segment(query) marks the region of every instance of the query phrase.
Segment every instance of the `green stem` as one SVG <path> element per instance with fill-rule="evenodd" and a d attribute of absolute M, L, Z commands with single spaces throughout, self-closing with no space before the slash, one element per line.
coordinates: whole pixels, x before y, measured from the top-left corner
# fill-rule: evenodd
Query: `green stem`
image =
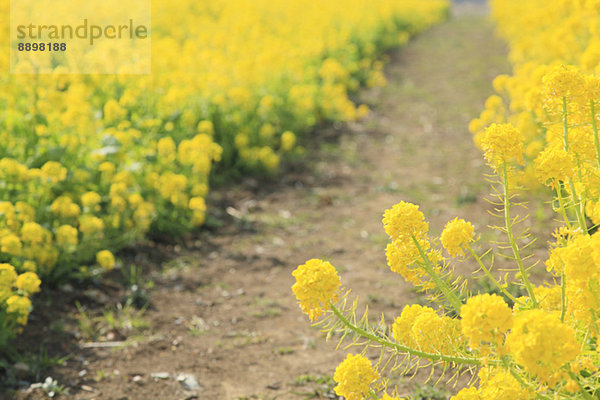
<path fill-rule="evenodd" d="M 569 177 L 569 186 L 571 193 L 573 204 L 577 218 L 578 223 L 583 233 L 587 233 L 587 227 L 584 216 L 581 209 L 583 203 L 577 197 L 573 181 Z M 567 101 L 566 97 L 563 97 L 562 111 L 563 117 L 563 139 L 564 151 L 569 152 L 568 128 L 567 105 Z"/>
<path fill-rule="evenodd" d="M 576 156 L 577 172 L 577 177 L 579 182 L 581 182 L 583 181 L 583 177 L 581 165 L 581 161 L 579 156 Z"/>
<path fill-rule="evenodd" d="M 475 251 L 468 245 L 468 250 L 473 257 L 477 262 L 480 267 L 484 272 L 487 277 L 492 281 L 500 291 L 512 301 L 516 304 L 525 305 L 509 292 L 508 292 L 504 286 L 500 284 L 496 278 L 492 275 L 490 271 L 485 265 Z"/>
<path fill-rule="evenodd" d="M 559 202 L 559 208 L 560 206 L 559 212 L 563 217 L 565 221 L 566 225 L 569 229 L 571 228 L 571 224 L 566 212 L 566 209 L 564 204 L 564 200 L 562 196 L 562 187 L 560 181 L 557 181 L 556 190 L 557 194 L 557 198 Z"/>
<path fill-rule="evenodd" d="M 397 350 L 398 352 L 410 354 L 410 355 L 434 361 L 441 361 L 449 363 L 480 366 L 481 362 L 477 359 L 473 358 L 468 358 L 438 354 L 429 353 L 417 350 L 410 347 L 401 345 L 390 341 L 384 338 L 375 335 L 351 323 L 331 301 L 330 302 L 331 310 L 338 319 L 348 328 L 359 335 L 383 346 Z"/>
<path fill-rule="evenodd" d="M 582 232 L 583 233 L 587 233 L 587 225 L 585 221 L 585 216 L 581 209 L 584 203 L 578 198 L 573 181 L 570 177 L 569 179 L 569 186 L 571 193 L 571 197 L 573 202 L 573 206 L 577 219 L 578 224 Z"/>
<path fill-rule="evenodd" d="M 597 123 L 595 113 L 595 104 L 594 100 L 590 100 L 590 106 L 592 117 L 592 128 L 594 136 L 594 141 L 596 150 L 597 164 L 597 165 L 600 170 L 600 143 Z"/>
<path fill-rule="evenodd" d="M 561 275 L 561 309 L 560 318 L 561 322 L 564 322 L 564 320 L 566 312 L 566 277 L 564 273 L 564 271 Z"/>
<path fill-rule="evenodd" d="M 564 149 L 567 153 L 569 150 L 568 133 L 568 129 L 567 108 L 567 102 L 566 97 L 563 97 L 563 102 L 562 106 L 563 108 L 562 113 L 563 119 L 562 117 L 563 125 L 563 141 Z"/>
<path fill-rule="evenodd" d="M 527 272 L 523 264 L 519 248 L 514 237 L 512 229 L 512 224 L 510 218 L 510 208 L 509 191 L 508 178 L 507 163 L 505 161 L 503 167 L 503 187 L 504 191 L 503 195 L 504 205 L 504 215 L 506 231 L 513 253 L 517 262 L 522 280 L 533 303 L 536 308 L 538 307 L 538 303 L 535 297 L 532 286 L 528 278 Z"/>
<path fill-rule="evenodd" d="M 435 284 L 442 292 L 451 305 L 454 309 L 459 316 L 462 304 L 460 300 L 452 290 L 448 284 L 439 276 L 431 262 L 418 242 L 418 241 L 413 234 L 412 239 L 420 254 L 424 262 L 419 264 L 431 278 Z"/>
<path fill-rule="evenodd" d="M 592 315 L 592 326 L 596 335 L 597 335 L 599 331 L 598 329 L 597 320 L 597 316 L 593 308 L 590 308 L 590 312 Z M 597 289 L 592 287 L 594 280 L 590 280 L 588 283 L 588 288 L 591 292 L 594 297 L 597 305 L 598 303 L 598 298 Z"/>

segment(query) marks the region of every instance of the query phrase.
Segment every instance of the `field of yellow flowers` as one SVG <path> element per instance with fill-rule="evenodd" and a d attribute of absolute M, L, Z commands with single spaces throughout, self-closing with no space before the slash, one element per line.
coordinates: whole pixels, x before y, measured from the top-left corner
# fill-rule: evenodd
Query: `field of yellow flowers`
<path fill-rule="evenodd" d="M 42 400 L 46 392 L 55 389 L 58 397 L 79 400 L 95 398 L 142 400 L 149 398 L 182 399 L 195 396 L 208 399 L 274 399 L 291 400 L 336 398 L 333 378 L 335 367 L 346 356 L 306 322 L 289 290 L 293 283 L 292 270 L 312 253 L 328 259 L 343 272 L 343 283 L 358 293 L 374 315 L 394 315 L 406 304 L 425 300 L 385 266 L 385 236 L 380 223 L 381 211 L 400 198 L 420 203 L 427 215 L 432 231 L 454 215 L 457 207 L 473 219 L 476 229 L 486 224 L 486 204 L 481 197 L 487 188 L 480 177 L 485 167 L 466 127 L 492 90 L 492 77 L 509 70 L 503 43 L 493 37 L 491 25 L 480 14 L 454 17 L 415 37 L 406 46 L 388 53 L 385 88 L 361 91 L 355 101 L 368 104 L 373 112 L 362 122 L 321 127 L 305 143 L 306 155 L 285 168 L 285 173 L 267 180 L 248 179 L 242 184 L 211 187 L 211 219 L 202 230 L 173 242 L 151 241 L 116 254 L 122 267 L 84 283 L 78 281 L 45 290 L 34 298 L 35 308 L 23 333 L 14 343 L 22 357 L 12 359 L 14 364 L 3 368 L 19 390 L 14 394 L 17 400 Z M 413 382 L 403 379 L 401 393 L 419 399 L 447 400 L 428 386 L 420 387 L 428 375 L 420 373 Z M 139 311 L 126 305 L 128 298 L 147 289 L 149 306 Z M 200 387 L 191 390 L 186 377 L 194 376 Z M 224 223 L 220 228 L 213 223 L 216 218 Z"/>
<path fill-rule="evenodd" d="M 481 14 L 451 17 L 447 0 L 333 0 L 326 2 L 243 0 L 200 2 L 178 0 L 171 2 L 152 1 L 152 73 L 147 75 L 66 74 L 59 66 L 53 74 L 0 74 L 0 356 L 0 369 L 19 400 L 61 396 L 137 399 L 159 396 L 166 398 L 296 399 L 300 396 L 352 400 L 524 400 L 600 399 L 600 127 L 600 0 L 490 0 L 491 19 L 508 47 L 512 73 L 499 75 L 486 55 L 491 46 Z M 236 181 L 276 176 L 282 165 L 300 160 L 313 166 L 302 174 L 290 168 L 269 194 L 250 192 Z M 444 20 L 429 37 L 398 56 L 386 73 L 397 81 L 385 92 L 384 53 Z M 319 134 L 342 127 L 356 135 L 331 145 Z M 365 87 L 380 111 L 374 118 L 360 99 Z M 487 81 L 495 92 L 472 111 L 466 104 L 477 102 Z M 125 290 L 105 277 L 119 269 L 130 285 Z M 221 215 L 211 234 L 202 229 L 209 215 Z M 7 51 L 0 53 L 0 66 L 7 72 L 12 61 Z M 8 22 L 0 24 L 0 42 L 9 43 Z M 40 343 L 39 353 L 32 362 L 24 349 Z M 211 210 L 211 193 L 219 198 L 222 209 Z M 0 13 L 9 15 L 9 0 L 0 0 Z M 413 58 L 405 76 L 396 69 Z M 173 236 L 175 243 L 147 240 Z M 157 283 L 151 303 L 145 295 Z M 90 301 L 104 309 L 90 312 Z M 49 368 L 57 379 L 42 377 Z M 135 310 L 135 295 L 144 301 Z M 55 307 L 71 310 L 63 316 Z"/>
<path fill-rule="evenodd" d="M 492 14 L 501 36 L 508 42 L 515 74 L 498 76 L 493 82 L 497 94 L 487 98 L 484 112 L 469 125 L 491 171 L 493 212 L 500 222 L 493 226 L 504 238 L 488 242 L 471 222 L 456 217 L 448 222 L 439 236 L 430 234 L 430 225 L 417 205 L 402 201 L 385 211 L 382 222 L 389 241 L 386 250 L 388 266 L 429 298 L 429 305 L 407 305 L 390 321 L 369 322 L 367 313 L 357 315 L 357 304 L 342 286 L 338 272 L 329 261 L 310 259 L 295 270 L 293 291 L 303 312 L 332 336 L 341 335 L 340 341 L 361 349 L 348 355 L 334 372 L 335 392 L 347 399 L 400 399 L 397 389 L 386 378 L 428 366 L 452 381 L 464 370 L 473 378 L 451 400 L 524 399 L 597 399 L 600 395 L 600 359 L 597 346 L 600 309 L 600 233 L 596 232 L 600 221 L 600 76 L 600 2 L 593 0 L 562 0 L 557 2 L 492 0 Z M 536 238 L 519 228 L 529 219 L 518 210 L 526 190 L 544 197 L 558 224 L 543 258 L 530 252 Z M 468 259 L 479 267 L 471 277 L 454 273 L 456 261 Z M 484 277 L 492 282 L 493 294 L 473 290 L 472 281 Z M 536 269 L 550 273 L 545 282 L 532 282 Z M 382 350 L 374 362 L 366 356 L 369 346 Z M 500 271 L 495 260 L 504 258 Z M 519 286 L 519 295 L 508 290 Z"/>
<path fill-rule="evenodd" d="M 446 1 L 331 1 L 324 3 L 248 1 L 227 1 L 195 2 L 184 0 L 171 2 L 153 1 L 152 75 L 23 75 L 2 73 L 0 81 L 0 347 L 26 323 L 31 307 L 30 297 L 46 285 L 63 282 L 72 278 L 85 279 L 115 267 L 114 252 L 145 237 L 148 233 L 178 235 L 204 224 L 209 181 L 252 173 L 275 173 L 282 158 L 303 153 L 297 138 L 309 134 L 318 123 L 355 120 L 367 114 L 367 106 L 356 106 L 348 97 L 361 86 L 383 85 L 381 53 L 406 42 L 410 36 L 443 19 L 447 13 Z M 8 19 L 2 19 L 0 42 L 8 43 Z M 0 68 L 8 72 L 9 54 L 4 50 L 0 55 Z M 0 1 L 0 14 L 9 16 L 9 0 Z"/>

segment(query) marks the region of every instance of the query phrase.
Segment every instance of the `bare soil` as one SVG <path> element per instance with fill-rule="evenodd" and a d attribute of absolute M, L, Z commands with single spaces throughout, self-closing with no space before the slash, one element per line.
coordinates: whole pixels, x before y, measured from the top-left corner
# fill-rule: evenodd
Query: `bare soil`
<path fill-rule="evenodd" d="M 300 311 L 290 288 L 293 283 L 292 270 L 310 258 L 327 258 L 338 268 L 344 285 L 376 314 L 383 312 L 389 320 L 398 315 L 404 304 L 425 301 L 402 278 L 387 268 L 384 251 L 387 241 L 381 225 L 382 212 L 401 200 L 418 203 L 428 219 L 433 234 L 439 234 L 447 221 L 457 216 L 470 219 L 480 232 L 495 222 L 488 213 L 491 207 L 485 200 L 490 188 L 483 175 L 489 172 L 467 129 L 467 123 L 481 111 L 495 75 L 508 72 L 505 44 L 496 39 L 480 5 L 458 5 L 453 18 L 413 39 L 406 47 L 392 52 L 386 72 L 389 83 L 385 88 L 363 92 L 357 100 L 369 104 L 373 110 L 369 118 L 359 123 L 323 128 L 306 145 L 308 158 L 288 166 L 286 171 L 271 181 L 248 180 L 234 188 L 215 189 L 211 196 L 212 224 L 200 232 L 171 244 L 151 242 L 120 254 L 126 271 L 133 264 L 143 269 L 139 285 L 152 280 L 154 287 L 149 290 L 150 305 L 139 319 L 132 318 L 121 324 L 111 324 L 102 310 L 115 310 L 126 294 L 119 273 L 80 287 L 76 283 L 41 296 L 26 332 L 15 342 L 15 350 L 36 355 L 21 374 L 11 372 L 18 381 L 41 382 L 49 375 L 64 387 L 59 397 L 77 400 L 214 399 L 335 399 L 331 377 L 346 351 L 335 351 L 335 342 L 328 342 Z M 7 392 L 4 398 L 47 399 L 42 389 Z M 179 373 L 191 374 L 199 386 L 190 391 L 177 378 Z M 397 378 L 406 394 L 410 394 L 420 379 Z M 457 270 L 466 274 L 474 267 L 466 261 Z"/>

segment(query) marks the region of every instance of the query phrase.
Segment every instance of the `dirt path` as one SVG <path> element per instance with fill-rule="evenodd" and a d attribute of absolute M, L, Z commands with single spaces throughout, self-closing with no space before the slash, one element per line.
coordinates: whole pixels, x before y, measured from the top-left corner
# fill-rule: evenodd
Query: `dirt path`
<path fill-rule="evenodd" d="M 168 247 L 166 260 L 152 276 L 156 285 L 150 294 L 153 307 L 144 314 L 150 326 L 141 336 L 130 338 L 130 345 L 121 349 L 76 349 L 66 364 L 49 372 L 71 389 L 68 398 L 130 400 L 163 399 L 279 399 L 334 398 L 330 377 L 345 353 L 334 351 L 334 342 L 327 343 L 299 310 L 290 289 L 294 267 L 313 257 L 329 259 L 341 273 L 343 285 L 352 289 L 375 313 L 384 312 L 389 319 L 398 314 L 404 304 L 422 300 L 385 263 L 386 238 L 381 225 L 382 212 L 402 199 L 420 204 L 435 234 L 440 232 L 445 222 L 456 215 L 470 218 L 479 228 L 488 225 L 484 163 L 466 128 L 470 119 L 477 115 L 491 89 L 492 77 L 508 70 L 503 44 L 494 38 L 490 26 L 477 7 L 462 6 L 451 20 L 417 37 L 404 48 L 392 54 L 387 73 L 389 84 L 384 90 L 365 92 L 360 100 L 373 106 L 371 118 L 358 124 L 323 131 L 318 151 L 308 144 L 310 160 L 265 189 L 244 189 L 213 195 L 213 204 L 226 207 L 225 225 L 214 232 L 204 233 L 186 246 Z M 179 373 L 193 374 L 200 387 L 194 391 L 185 390 L 175 377 Z M 138 264 L 151 263 L 154 250 L 136 255 Z M 151 374 L 164 372 L 163 380 Z M 414 383 L 405 384 L 408 394 Z M 32 393 L 21 398 L 38 398 Z"/>

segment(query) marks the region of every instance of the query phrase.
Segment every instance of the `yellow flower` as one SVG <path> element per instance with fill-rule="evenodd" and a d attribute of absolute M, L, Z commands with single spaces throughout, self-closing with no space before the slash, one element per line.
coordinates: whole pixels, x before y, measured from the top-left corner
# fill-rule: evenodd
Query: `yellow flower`
<path fill-rule="evenodd" d="M 544 286 L 534 287 L 534 293 L 535 297 L 539 303 L 540 307 L 544 310 L 548 312 L 559 311 L 561 306 L 561 287 L 558 285 L 548 287 Z"/>
<path fill-rule="evenodd" d="M 69 197 L 65 196 L 58 196 L 53 202 L 50 207 L 51 211 L 58 216 L 66 218 L 79 216 L 81 211 L 79 206 L 72 201 Z"/>
<path fill-rule="evenodd" d="M 405 306 L 400 316 L 394 322 L 392 326 L 392 332 L 394 339 L 401 344 L 427 352 L 437 352 L 445 354 L 450 354 L 454 346 L 461 340 L 460 335 L 459 322 L 451 318 L 443 316 L 439 316 L 432 308 L 415 304 Z"/>
<path fill-rule="evenodd" d="M 484 127 L 484 125 L 483 121 L 479 118 L 474 118 L 476 119 L 471 120 L 468 126 L 468 130 L 472 133 L 474 134 L 478 134 Z"/>
<path fill-rule="evenodd" d="M 370 111 L 369 106 L 368 106 L 364 104 L 360 104 L 356 111 L 357 115 L 357 119 L 363 119 L 367 117 L 369 115 Z"/>
<path fill-rule="evenodd" d="M 23 241 L 35 244 L 39 244 L 45 242 L 49 236 L 49 232 L 44 228 L 40 225 L 34 222 L 28 222 L 22 225 L 21 232 L 21 237 Z"/>
<path fill-rule="evenodd" d="M 544 97 L 549 100 L 557 97 L 562 104 L 562 98 L 567 98 L 567 100 L 576 100 L 585 101 L 586 97 L 585 93 L 586 87 L 586 81 L 583 75 L 576 66 L 558 65 L 552 69 L 543 77 L 542 81 L 544 85 Z"/>
<path fill-rule="evenodd" d="M 561 249 L 560 257 L 564 265 L 564 274 L 570 279 L 577 281 L 582 281 L 586 282 L 591 279 L 596 279 L 600 278 L 600 271 L 598 271 L 598 262 L 600 262 L 600 235 L 596 234 L 592 237 L 582 234 L 568 241 L 567 246 Z"/>
<path fill-rule="evenodd" d="M 556 247 L 551 250 L 549 258 L 546 262 L 547 270 L 552 272 L 558 276 L 564 272 L 568 278 L 568 281 L 575 283 L 583 287 L 587 287 L 587 282 L 591 279 L 599 279 L 600 275 L 597 266 L 600 261 L 600 234 L 597 233 L 591 236 L 582 234 L 574 235 L 569 235 L 565 247 Z"/>
<path fill-rule="evenodd" d="M 205 199 L 201 197 L 192 197 L 189 202 L 188 206 L 190 210 L 199 211 L 206 211 L 206 206 Z"/>
<path fill-rule="evenodd" d="M 427 312 L 419 315 L 414 321 L 411 331 L 418 348 L 423 351 L 431 353 L 452 354 L 454 347 L 460 340 L 460 322 L 447 316 L 439 316 L 436 312 L 431 313 Z"/>
<path fill-rule="evenodd" d="M 133 193 L 135 194 L 131 194 L 127 197 L 127 201 L 134 209 L 136 208 L 144 202 L 144 200 L 142 196 L 138 193 Z"/>
<path fill-rule="evenodd" d="M 4 263 L 0 263 L 0 287 L 11 287 L 16 279 L 17 275 L 14 267 L 10 264 Z"/>
<path fill-rule="evenodd" d="M 200 197 L 194 197 L 190 199 L 188 207 L 193 211 L 192 218 L 192 223 L 197 226 L 199 226 L 203 224 L 205 220 L 206 204 L 204 198 Z"/>
<path fill-rule="evenodd" d="M 205 212 L 201 211 L 194 211 L 192 214 L 192 224 L 196 226 L 201 226 L 205 221 L 206 216 Z"/>
<path fill-rule="evenodd" d="M 174 204 L 177 204 L 179 197 L 185 189 L 188 183 L 188 179 L 185 175 L 179 174 L 175 174 L 171 172 L 165 172 L 155 183 L 156 187 L 161 195 L 166 199 L 175 200 Z"/>
<path fill-rule="evenodd" d="M 97 234 L 102 232 L 104 228 L 104 222 L 100 218 L 93 216 L 87 215 L 83 215 L 80 219 L 80 224 L 79 229 L 84 235 L 88 235 Z"/>
<path fill-rule="evenodd" d="M 207 120 L 203 120 L 198 123 L 197 128 L 197 132 L 201 134 L 206 134 L 212 136 L 214 135 L 214 127 L 212 121 Z"/>
<path fill-rule="evenodd" d="M 535 174 L 541 183 L 548 186 L 555 187 L 558 181 L 564 181 L 575 177 L 576 166 L 576 162 L 573 156 L 562 148 L 562 145 L 556 143 L 547 146 L 537 157 L 534 161 Z"/>
<path fill-rule="evenodd" d="M 50 182 L 55 183 L 65 180 L 67 175 L 67 169 L 57 162 L 53 161 L 48 161 L 42 166 L 41 171 L 41 175 L 45 178 L 49 180 Z"/>
<path fill-rule="evenodd" d="M 441 235 L 441 241 L 443 246 L 453 258 L 459 255 L 464 255 L 463 248 L 466 248 L 470 242 L 474 240 L 474 228 L 472 224 L 462 219 L 455 218 L 455 219 L 447 223 Z"/>
<path fill-rule="evenodd" d="M 119 121 L 125 118 L 127 111 L 119 105 L 117 101 L 113 99 L 109 99 L 105 104 L 103 108 L 104 114 L 104 120 L 107 124 L 111 124 Z"/>
<path fill-rule="evenodd" d="M 99 194 L 95 192 L 92 191 L 84 193 L 81 197 L 81 201 L 84 207 L 93 208 L 99 204 L 101 200 L 101 198 Z"/>
<path fill-rule="evenodd" d="M 267 170 L 272 172 L 277 170 L 280 160 L 279 156 L 274 152 L 272 148 L 265 146 L 259 149 L 258 158 L 261 163 Z"/>
<path fill-rule="evenodd" d="M 500 296 L 493 294 L 483 294 L 470 297 L 467 301 L 461 308 L 461 329 L 465 336 L 469 339 L 470 345 L 474 348 L 481 348 L 483 343 L 492 343 L 499 347 L 502 343 L 505 332 L 511 328 L 513 319 L 511 310 L 505 302 Z"/>
<path fill-rule="evenodd" d="M 411 240 L 412 236 L 419 237 L 425 234 L 428 230 L 428 224 L 425 222 L 423 213 L 419 211 L 419 207 L 411 203 L 401 201 L 390 209 L 386 210 L 384 214 L 383 221 L 385 232 L 394 240 L 401 238 L 403 240 Z"/>
<path fill-rule="evenodd" d="M 509 162 L 513 160 L 521 161 L 524 150 L 523 144 L 524 140 L 523 134 L 510 124 L 498 124 L 494 123 L 487 127 L 480 139 L 479 144 L 483 151 L 485 157 L 491 166 L 498 168 L 502 166 L 505 162 Z"/>
<path fill-rule="evenodd" d="M 176 145 L 174 141 L 171 137 L 167 136 L 159 139 L 157 143 L 157 148 L 159 156 L 169 160 L 174 160 L 176 151 Z"/>
<path fill-rule="evenodd" d="M 580 387 L 577 382 L 571 379 L 569 379 L 566 383 L 564 387 L 564 389 L 568 392 L 572 393 L 576 393 L 580 391 L 581 390 Z"/>
<path fill-rule="evenodd" d="M 234 143 L 237 149 L 243 149 L 249 146 L 250 140 L 247 134 L 242 133 L 238 133 L 234 138 Z"/>
<path fill-rule="evenodd" d="M 144 202 L 138 206 L 134 213 L 134 220 L 139 230 L 145 232 L 149 229 L 155 210 L 154 204 L 148 202 Z"/>
<path fill-rule="evenodd" d="M 481 368 L 478 374 L 480 385 L 480 393 L 481 399 L 508 400 L 513 400 L 517 399 L 522 400 L 531 400 L 535 398 L 535 395 L 527 389 L 521 387 L 521 385 L 513 375 L 505 369 L 492 367 L 492 368 Z"/>
<path fill-rule="evenodd" d="M 416 342 L 412 333 L 412 327 L 416 319 L 421 315 L 427 313 L 435 313 L 435 311 L 429 307 L 426 307 L 416 304 L 405 306 L 400 315 L 393 324 L 392 331 L 394 339 L 401 344 L 411 347 L 416 347 Z"/>
<path fill-rule="evenodd" d="M 18 201 L 15 205 L 15 210 L 17 213 L 17 219 L 22 222 L 32 222 L 34 219 L 36 211 L 32 206 L 22 201 Z"/>
<path fill-rule="evenodd" d="M 99 251 L 96 255 L 96 260 L 99 265 L 106 270 L 110 270 L 114 268 L 115 264 L 115 259 L 112 253 L 108 250 L 101 250 L 103 251 Z"/>
<path fill-rule="evenodd" d="M 380 377 L 378 373 L 372 366 L 371 362 L 365 357 L 361 355 L 348 354 L 345 360 L 338 365 L 334 374 L 334 381 L 338 384 L 334 388 L 335 393 L 340 396 L 344 396 L 345 400 L 362 400 L 368 395 L 371 385 L 377 381 Z"/>
<path fill-rule="evenodd" d="M 56 229 L 56 241 L 59 246 L 78 245 L 78 230 L 74 227 L 70 225 L 63 225 Z"/>
<path fill-rule="evenodd" d="M 7 254 L 17 256 L 21 254 L 22 244 L 18 236 L 10 232 L 9 234 L 2 236 L 0 240 L 0 251 Z"/>
<path fill-rule="evenodd" d="M 100 172 L 109 174 L 111 176 L 113 175 L 116 169 L 116 166 L 112 163 L 107 161 L 102 163 L 98 166 L 98 169 Z"/>
<path fill-rule="evenodd" d="M 40 290 L 41 281 L 36 273 L 32 272 L 26 272 L 19 275 L 16 280 L 14 286 L 18 289 L 23 290 L 26 294 L 31 295 L 31 294 L 39 292 Z"/>
<path fill-rule="evenodd" d="M 127 192 L 127 184 L 124 182 L 116 182 L 110 185 L 109 194 L 110 197 L 121 196 L 125 195 Z"/>
<path fill-rule="evenodd" d="M 337 292 L 341 284 L 341 282 L 336 270 L 329 262 L 317 259 L 311 259 L 304 264 L 299 266 L 292 274 L 296 279 L 296 283 L 291 287 L 303 312 L 307 314 L 312 321 L 316 319 L 329 309 L 329 301 L 337 301 Z"/>
<path fill-rule="evenodd" d="M 22 266 L 21 269 L 25 271 L 34 272 L 36 272 L 37 268 L 35 262 L 30 260 L 25 260 L 27 261 L 24 261 Z"/>
<path fill-rule="evenodd" d="M 294 133 L 290 131 L 285 131 L 281 136 L 281 149 L 286 152 L 292 150 L 296 142 L 296 137 Z"/>
<path fill-rule="evenodd" d="M 111 209 L 116 211 L 117 213 L 121 213 L 125 210 L 127 206 L 127 202 L 126 201 L 123 197 L 116 195 L 117 196 L 112 196 L 111 199 L 110 205 Z"/>
<path fill-rule="evenodd" d="M 268 123 L 267 123 L 260 128 L 259 133 L 259 137 L 264 140 L 267 140 L 271 138 L 275 135 L 276 131 L 274 126 Z"/>
<path fill-rule="evenodd" d="M 457 393 L 457 395 L 451 397 L 450 400 L 484 400 L 484 399 L 480 394 L 478 389 L 474 387 L 468 387 L 463 389 Z"/>
<path fill-rule="evenodd" d="M 517 363 L 521 364 L 528 373 L 544 382 L 552 383 L 553 374 L 565 364 L 575 359 L 579 353 L 580 346 L 576 339 L 575 330 L 560 321 L 559 316 L 537 309 L 524 311 L 515 317 L 513 326 L 506 340 L 506 345 Z"/>
<path fill-rule="evenodd" d="M 419 285 L 423 283 L 422 278 L 424 274 L 420 268 L 411 266 L 420 259 L 420 254 L 415 244 L 411 241 L 402 241 L 398 240 L 388 244 L 386 248 L 386 256 L 388 265 L 392 271 L 398 273 L 406 280 L 414 285 Z M 420 246 L 425 250 L 429 248 L 429 242 L 420 239 Z"/>
<path fill-rule="evenodd" d="M 9 313 L 13 313 L 17 314 L 17 323 L 24 325 L 27 323 L 27 319 L 30 311 L 31 311 L 31 301 L 26 297 L 17 295 L 13 295 L 6 300 L 7 307 L 6 310 Z"/>
<path fill-rule="evenodd" d="M 8 286 L 1 286 L 0 284 L 0 303 L 4 303 L 9 297 L 13 295 L 14 291 L 13 291 L 12 287 Z"/>

